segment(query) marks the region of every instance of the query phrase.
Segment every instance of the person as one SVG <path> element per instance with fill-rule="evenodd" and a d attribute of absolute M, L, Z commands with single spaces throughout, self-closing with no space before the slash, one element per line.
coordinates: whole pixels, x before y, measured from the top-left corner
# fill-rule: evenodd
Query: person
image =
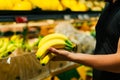
<path fill-rule="evenodd" d="M 59 57 L 61 57 L 66 60 L 71 61 L 82 64 L 88 66 L 92 67 L 93 69 L 93 80 L 120 80 L 120 37 L 119 39 L 120 35 L 120 0 L 106 0 L 106 5 L 100 16 L 97 24 L 95 28 L 96 32 L 96 45 L 93 56 L 92 54 L 87 54 L 71 52 L 64 50 L 55 49 L 54 47 L 49 48 L 49 51 L 54 53 Z M 56 59 L 62 60 L 62 59 L 55 57 L 57 58 L 53 60 L 58 60 Z"/>

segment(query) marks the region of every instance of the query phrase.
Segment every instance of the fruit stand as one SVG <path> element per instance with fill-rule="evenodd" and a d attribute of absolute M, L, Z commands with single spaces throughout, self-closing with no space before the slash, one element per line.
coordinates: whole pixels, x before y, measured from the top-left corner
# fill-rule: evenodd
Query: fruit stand
<path fill-rule="evenodd" d="M 77 0 L 51 0 L 53 1 L 47 0 L 6 0 L 5 4 L 3 0 L 0 0 L 0 62 L 1 70 L 0 74 L 1 78 L 0 80 L 53 80 L 63 80 L 62 78 L 65 74 L 76 73 L 74 74 L 77 74 L 72 76 L 73 80 L 77 78 L 78 79 L 83 80 L 87 80 L 87 76 L 86 75 L 92 76 L 91 71 L 92 73 L 92 69 L 86 66 L 72 62 L 68 61 L 53 61 L 49 60 L 47 64 L 45 64 L 45 66 L 41 65 L 40 61 L 38 56 L 34 55 L 37 54 L 37 50 L 42 51 L 43 48 L 39 50 L 38 44 L 39 44 L 41 39 L 50 34 L 57 33 L 64 34 L 71 42 L 75 44 L 74 48 L 69 47 L 71 51 L 86 53 L 85 52 L 92 54 L 93 51 L 95 46 L 95 26 L 99 17 L 100 13 L 103 8 L 105 4 L 103 1 Z M 7 75 L 3 76 L 3 73 Z M 56 77 L 59 78 L 59 79 L 55 79 Z M 67 71 L 71 71 L 69 72 L 67 73 Z M 72 80 L 70 76 L 69 78 Z M 67 80 L 67 78 L 64 79 Z"/>
<path fill-rule="evenodd" d="M 83 36 L 83 39 L 82 37 L 80 38 L 81 43 L 80 43 L 79 44 L 78 49 L 79 47 L 78 52 L 84 52 L 86 51 L 91 52 L 94 47 L 95 46 L 91 46 L 91 44 L 93 45 L 95 40 L 94 40 L 95 39 L 86 33 L 88 32 L 81 32 L 81 30 L 77 27 L 80 27 L 78 23 L 78 22 L 72 24 L 68 24 L 68 21 L 70 20 L 66 20 L 65 23 L 58 20 L 58 22 L 53 20 L 37 21 L 35 22 L 34 20 L 26 23 L 20 23 L 12 22 L 6 23 L 8 22 L 3 22 L 1 25 L 1 42 L 3 43 L 8 42 L 7 46 L 10 48 L 10 49 L 6 51 L 9 51 L 4 53 L 6 54 L 1 55 L 1 58 L 5 56 L 6 56 L 5 61 L 9 61 L 9 58 L 11 62 L 7 63 L 7 65 L 11 64 L 10 68 L 6 71 L 7 74 L 7 71 L 11 70 L 11 68 L 11 66 L 15 63 L 11 63 L 14 62 L 18 59 L 18 65 L 20 67 L 12 67 L 13 68 L 15 68 L 17 72 L 10 73 L 12 74 L 16 73 L 17 74 L 13 76 L 14 78 L 15 79 L 16 79 L 15 77 L 19 78 L 23 80 L 25 80 L 30 77 L 38 76 L 38 80 L 45 79 L 46 77 L 59 75 L 59 74 L 64 72 L 67 71 L 71 70 L 71 69 L 79 67 L 79 64 L 77 64 L 72 62 L 66 61 L 54 62 L 48 62 L 50 63 L 46 66 L 41 66 L 41 65 L 35 56 L 35 55 L 32 57 L 34 58 L 28 56 L 31 56 L 37 51 L 36 45 L 39 40 L 42 36 L 46 36 L 51 33 L 54 33 L 53 29 L 56 29 L 56 32 L 63 33 L 61 34 L 66 34 L 66 31 L 62 32 L 61 29 L 66 28 L 65 30 L 70 30 L 66 36 L 68 36 L 71 41 L 74 41 L 74 36 L 75 37 L 76 37 L 75 39 L 78 37 Z M 30 42 L 26 43 L 22 43 L 24 35 L 23 36 L 24 28 L 26 25 L 27 24 L 28 31 L 27 32 L 27 40 Z M 32 71 L 35 72 L 30 74 L 31 75 L 33 76 L 29 76 L 26 79 L 24 75 L 29 75 L 30 72 L 27 72 L 27 67 L 28 67 L 28 71 Z M 21 74 L 19 73 L 19 69 L 21 69 L 21 67 L 22 67 L 24 73 L 25 73 L 24 70 L 26 71 L 26 74 L 23 75 L 21 71 Z M 80 44 L 82 43 L 86 43 L 85 40 L 86 40 L 88 44 L 85 46 L 81 46 L 84 44 Z M 32 65 L 28 66 L 20 66 L 19 65 L 27 65 L 28 63 Z M 25 52 L 28 53 L 29 53 L 27 57 L 23 57 L 26 55 Z M 75 40 L 76 44 L 77 44 L 79 40 L 76 40 Z M 34 75 L 31 74 L 34 74 L 38 72 L 39 74 Z M 88 41 L 91 41 L 93 40 L 93 42 L 92 43 L 90 42 L 88 43 Z M 18 48 L 21 47 L 25 50 L 19 50 L 22 48 Z M 76 25 L 73 29 L 73 26 L 72 25 Z M 78 31 L 76 31 L 76 28 L 78 28 Z M 86 31 L 88 29 L 82 29 Z M 72 33 L 73 37 L 70 37 Z M 9 47 L 12 45 L 13 45 L 12 48 Z M 13 80 L 14 79 L 12 77 L 11 80 Z M 22 75 L 18 77 L 17 76 L 19 75 Z M 6 40 L 6 38 L 8 39 L 10 40 Z M 23 62 L 25 63 L 21 63 L 21 61 Z M 1 65 L 3 66 L 3 62 Z M 86 23 L 82 24 L 85 25 Z M 17 55 L 16 57 L 13 56 Z M 25 60 L 27 62 L 24 62 Z M 8 78 L 10 79 L 11 78 L 7 77 Z M 75 35 L 76 34 L 77 34 L 79 35 Z M 51 23 L 52 21 L 52 25 Z M 53 23 L 54 21 L 54 25 Z M 47 22 L 47 26 L 46 24 Z M 62 26 L 61 24 L 62 22 Z M 79 34 L 79 30 L 80 32 Z M 4 43 L 3 45 L 5 45 Z M 24 61 L 22 61 L 23 59 Z M 55 63 L 55 67 L 54 65 Z M 54 27 L 55 26 L 57 27 Z M 87 35 L 84 35 L 85 34 Z M 19 55 L 21 56 L 18 56 Z M 14 59 L 15 58 L 15 61 Z M 34 62 L 36 63 L 33 63 Z M 35 66 L 32 66 L 33 65 Z"/>

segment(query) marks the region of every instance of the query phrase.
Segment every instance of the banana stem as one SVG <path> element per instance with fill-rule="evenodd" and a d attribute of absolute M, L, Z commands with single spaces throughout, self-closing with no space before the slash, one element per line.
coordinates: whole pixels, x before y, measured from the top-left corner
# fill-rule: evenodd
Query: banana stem
<path fill-rule="evenodd" d="M 72 45 L 72 42 L 70 40 L 66 40 L 65 42 L 70 45 Z"/>

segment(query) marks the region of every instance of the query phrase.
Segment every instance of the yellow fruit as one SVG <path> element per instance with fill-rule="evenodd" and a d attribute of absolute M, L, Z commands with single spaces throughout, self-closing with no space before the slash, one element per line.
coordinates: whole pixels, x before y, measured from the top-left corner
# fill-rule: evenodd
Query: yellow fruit
<path fill-rule="evenodd" d="M 40 3 L 41 4 L 37 5 L 37 6 L 43 10 L 49 10 L 50 6 L 50 1 L 48 0 L 40 0 L 39 4 Z"/>
<path fill-rule="evenodd" d="M 0 38 L 0 48 L 3 46 L 4 42 L 3 43 L 3 38 Z"/>
<path fill-rule="evenodd" d="M 3 1 L 5 0 L 0 0 L 0 10 L 4 10 L 6 5 L 7 4 Z"/>
<path fill-rule="evenodd" d="M 32 10 L 32 4 L 28 1 L 22 1 L 20 2 L 15 4 L 13 8 L 13 10 Z"/>
<path fill-rule="evenodd" d="M 11 51 L 15 49 L 16 48 L 15 44 L 11 43 L 7 46 L 7 49 L 5 50 Z"/>
<path fill-rule="evenodd" d="M 48 53 L 44 58 L 40 59 L 40 64 L 44 66 L 45 65 L 56 55 L 52 53 Z"/>
<path fill-rule="evenodd" d="M 14 41 L 18 39 L 20 39 L 20 35 L 15 35 L 11 36 L 10 40 L 13 41 Z"/>
<path fill-rule="evenodd" d="M 12 3 L 14 5 L 22 1 L 23 0 L 10 0 Z"/>
<path fill-rule="evenodd" d="M 67 8 L 69 8 L 71 4 L 70 1 L 71 0 L 61 0 L 62 5 Z"/>
<path fill-rule="evenodd" d="M 58 4 L 58 9 L 56 10 L 61 11 L 65 10 L 64 9 L 64 7 L 60 4 Z"/>
<path fill-rule="evenodd" d="M 50 0 L 30 0 L 32 4 L 37 7 L 48 10 L 48 8 L 51 7 L 49 5 Z M 47 5 L 47 6 L 46 6 Z M 49 6 L 49 7 L 48 7 Z"/>
<path fill-rule="evenodd" d="M 37 7 L 41 8 L 43 10 L 59 10 L 57 9 L 62 10 L 62 6 L 60 6 L 60 4 L 59 0 L 30 0 L 31 2 L 31 4 L 32 2 L 34 6 L 35 5 Z"/>
<path fill-rule="evenodd" d="M 72 5 L 74 6 L 70 7 L 71 11 L 79 11 L 79 9 L 77 5 Z"/>
<path fill-rule="evenodd" d="M 38 45 L 38 49 L 39 48 L 45 43 L 50 40 L 55 39 L 67 40 L 68 39 L 65 35 L 58 33 L 55 33 L 47 35 L 46 36 L 42 38 Z"/>
<path fill-rule="evenodd" d="M 70 0 L 70 7 L 74 6 L 72 5 L 77 5 L 78 1 L 76 0 Z"/>
<path fill-rule="evenodd" d="M 9 43 L 9 39 L 7 38 L 3 38 L 3 43 L 4 43 L 2 47 L 0 49 L 0 54 L 4 52 L 6 50 Z"/>
<path fill-rule="evenodd" d="M 11 44 L 8 44 L 6 50 L 0 54 L 0 58 L 6 57 L 10 54 L 7 53 L 14 51 L 17 47 L 12 43 L 9 43 Z"/>
<path fill-rule="evenodd" d="M 61 0 L 62 5 L 67 8 L 71 9 L 72 7 L 77 5 L 77 0 Z"/>
<path fill-rule="evenodd" d="M 49 6 L 50 4 L 50 9 L 48 10 L 58 10 L 58 7 L 60 10 L 60 6 L 62 9 L 62 5 L 61 7 L 60 4 L 59 0 L 52 0 L 51 2 L 50 0 Z M 52 5 L 51 6 L 51 4 L 52 4 Z"/>
<path fill-rule="evenodd" d="M 0 10 L 11 10 L 13 6 L 12 2 L 9 0 L 0 0 Z"/>
<path fill-rule="evenodd" d="M 88 9 L 88 8 L 85 4 L 85 3 L 80 2 L 79 1 L 78 6 L 79 11 L 87 11 Z"/>
<path fill-rule="evenodd" d="M 33 5 L 38 6 L 39 5 L 41 0 L 29 0 Z"/>
<path fill-rule="evenodd" d="M 93 11 L 102 11 L 102 8 L 97 6 L 94 6 L 90 9 Z"/>
<path fill-rule="evenodd" d="M 86 71 L 86 67 L 83 65 L 79 67 L 78 66 L 77 70 L 80 75 L 82 80 L 86 80 L 86 75 L 87 75 Z"/>
<path fill-rule="evenodd" d="M 43 58 L 46 54 L 49 48 L 56 45 L 63 45 L 67 46 L 68 45 L 64 40 L 58 39 L 53 39 L 51 40 L 50 40 L 43 44 L 38 50 L 36 54 L 37 58 L 41 58 L 42 57 Z"/>

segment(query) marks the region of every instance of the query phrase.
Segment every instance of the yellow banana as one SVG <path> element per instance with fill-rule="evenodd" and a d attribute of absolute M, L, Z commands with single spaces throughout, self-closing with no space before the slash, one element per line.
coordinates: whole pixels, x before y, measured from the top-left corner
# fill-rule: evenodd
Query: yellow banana
<path fill-rule="evenodd" d="M 38 48 L 40 48 L 43 44 L 52 39 L 57 39 L 68 40 L 68 39 L 65 35 L 58 33 L 53 33 L 48 35 L 47 35 L 41 39 L 38 45 Z"/>
<path fill-rule="evenodd" d="M 22 44 L 23 39 L 19 36 L 21 35 L 17 35 L 15 33 L 12 37 L 11 35 L 10 42 L 13 43 L 17 46 L 21 46 Z"/>
<path fill-rule="evenodd" d="M 44 66 L 45 65 L 56 55 L 52 53 L 48 53 L 44 58 L 40 59 L 40 64 Z"/>
<path fill-rule="evenodd" d="M 9 39 L 8 38 L 4 38 L 3 41 L 3 45 L 0 49 L 0 54 L 5 51 L 9 43 Z"/>
<path fill-rule="evenodd" d="M 16 48 L 18 47 L 14 45 L 16 44 L 10 43 L 7 48 L 6 50 L 8 51 L 12 51 Z"/>
<path fill-rule="evenodd" d="M 0 49 L 3 45 L 3 38 L 0 38 Z"/>
<path fill-rule="evenodd" d="M 65 45 L 56 45 L 52 46 L 52 47 L 56 48 L 61 49 L 65 48 Z"/>
<path fill-rule="evenodd" d="M 5 51 L 0 54 L 0 58 L 6 57 L 10 54 L 8 53 L 14 51 L 17 47 L 12 43 L 10 43 L 7 47 Z"/>
<path fill-rule="evenodd" d="M 20 36 L 15 34 L 16 35 L 11 36 L 10 40 L 13 41 L 14 41 L 20 38 Z"/>
<path fill-rule="evenodd" d="M 40 58 L 45 56 L 48 50 L 48 48 L 49 48 L 56 45 L 61 45 L 59 46 L 64 45 L 65 46 L 72 47 L 67 43 L 66 42 L 66 41 L 59 39 L 53 39 L 51 40 L 50 40 L 42 45 L 39 49 L 38 47 L 38 51 L 36 53 L 37 58 Z"/>
<path fill-rule="evenodd" d="M 21 39 L 15 41 L 15 45 L 18 47 L 21 47 L 22 46 L 23 38 L 19 38 Z"/>

